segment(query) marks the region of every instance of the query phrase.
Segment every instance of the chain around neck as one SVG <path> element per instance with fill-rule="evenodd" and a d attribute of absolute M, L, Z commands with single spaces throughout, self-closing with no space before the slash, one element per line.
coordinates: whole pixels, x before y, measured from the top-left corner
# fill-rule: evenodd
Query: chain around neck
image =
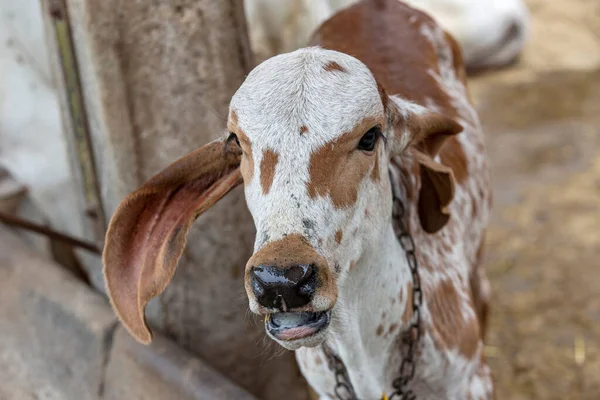
<path fill-rule="evenodd" d="M 416 396 L 412 390 L 408 388 L 409 382 L 413 379 L 416 368 L 415 351 L 421 336 L 421 307 L 423 299 L 423 295 L 418 268 L 415 244 L 406 222 L 405 207 L 393 186 L 393 199 L 392 220 L 394 232 L 401 246 L 405 252 L 413 281 L 412 296 L 412 305 L 413 317 L 407 330 L 403 333 L 402 342 L 402 361 L 398 377 L 391 383 L 394 390 L 389 396 L 384 393 L 381 400 L 415 400 Z M 342 360 L 324 343 L 322 347 L 327 358 L 329 367 L 335 374 L 336 384 L 334 392 L 338 400 L 362 400 L 357 397 Z"/>

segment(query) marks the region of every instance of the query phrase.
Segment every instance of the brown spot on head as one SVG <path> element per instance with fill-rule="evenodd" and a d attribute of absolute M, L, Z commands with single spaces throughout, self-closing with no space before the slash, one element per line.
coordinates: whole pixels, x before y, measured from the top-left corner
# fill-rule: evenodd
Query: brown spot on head
<path fill-rule="evenodd" d="M 384 328 L 382 324 L 381 324 L 377 327 L 376 334 L 377 336 L 381 336 L 383 333 Z"/>
<path fill-rule="evenodd" d="M 336 243 L 340 244 L 342 240 L 343 236 L 343 234 L 342 230 L 338 230 L 335 235 L 335 239 Z"/>
<path fill-rule="evenodd" d="M 334 61 L 329 61 L 324 67 L 325 71 L 331 72 L 335 71 L 346 72 L 345 68 L 344 68 Z"/>
<path fill-rule="evenodd" d="M 398 329 L 399 325 L 397 323 L 393 323 L 392 326 L 391 324 L 388 330 L 388 334 L 390 334 L 394 333 L 395 330 Z"/>
<path fill-rule="evenodd" d="M 263 155 L 260 166 L 260 181 L 262 190 L 265 195 L 269 193 L 275 175 L 275 171 L 278 160 L 278 154 L 269 149 L 268 149 L 263 152 Z"/>
<path fill-rule="evenodd" d="M 307 127 L 304 125 L 300 127 L 300 135 L 302 135 L 308 131 L 308 127 Z"/>
<path fill-rule="evenodd" d="M 326 144 L 311 155 L 309 169 L 310 179 L 307 185 L 310 198 L 329 195 L 336 208 L 347 208 L 357 201 L 359 185 L 375 161 L 375 154 L 367 154 L 356 150 L 357 144 L 364 133 L 376 125 L 383 125 L 382 118 L 366 117 L 351 131 L 345 133 L 340 137 Z"/>
<path fill-rule="evenodd" d="M 352 55 L 366 65 L 389 95 L 400 95 L 404 98 L 425 106 L 428 98 L 441 108 L 443 114 L 453 117 L 457 115 L 457 109 L 447 92 L 443 90 L 433 74 L 425 73 L 431 71 L 439 74 L 439 59 L 446 54 L 442 50 L 449 48 L 453 56 L 452 63 L 460 78 L 463 78 L 464 71 L 460 57 L 460 50 L 453 39 L 447 35 L 441 43 L 434 45 L 420 29 L 415 29 L 415 26 L 435 28 L 437 24 L 428 15 L 399 1 L 388 1 L 382 2 L 364 1 L 340 11 L 321 25 L 317 31 L 311 44 Z M 411 45 L 398 47 L 399 42 Z M 414 26 L 409 22 L 416 19 Z"/>
<path fill-rule="evenodd" d="M 461 302 L 465 301 L 460 296 L 455 285 L 451 280 L 446 280 L 439 283 L 437 287 L 432 291 L 428 299 L 428 307 L 430 312 L 434 337 L 438 346 L 445 350 L 450 349 L 457 349 L 466 359 L 472 359 L 479 347 L 480 340 L 480 336 L 478 320 L 475 316 L 465 319 L 463 316 Z M 470 304 L 465 306 L 474 307 L 471 300 L 469 299 Z"/>

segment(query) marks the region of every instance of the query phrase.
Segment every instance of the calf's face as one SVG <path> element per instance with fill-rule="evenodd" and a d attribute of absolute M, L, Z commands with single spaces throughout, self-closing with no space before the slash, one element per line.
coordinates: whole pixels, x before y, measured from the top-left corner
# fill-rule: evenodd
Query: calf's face
<path fill-rule="evenodd" d="M 147 301 L 162 291 L 170 279 L 185 245 L 185 235 L 194 219 L 243 180 L 247 204 L 257 229 L 254 253 L 246 265 L 244 283 L 252 312 L 265 315 L 267 334 L 289 349 L 318 345 L 324 339 L 338 294 L 348 277 L 367 249 L 376 248 L 390 228 L 392 199 L 388 169 L 390 154 L 398 154 L 421 170 L 419 209 L 421 224 L 426 231 L 435 232 L 447 222 L 445 210 L 453 195 L 452 171 L 432 160 L 445 138 L 461 131 L 461 126 L 448 118 L 402 100 L 389 98 L 363 63 L 345 54 L 316 48 L 307 48 L 267 60 L 252 71 L 231 100 L 227 135 L 177 161 L 124 200 L 111 220 L 104 253 L 105 276 L 110 297 L 117 313 L 133 335 L 145 343 L 151 339 L 142 314 Z"/>
<path fill-rule="evenodd" d="M 317 343 L 320 335 L 312 335 L 328 324 L 331 309 L 335 306 L 339 286 L 364 248 L 381 237 L 381 227 L 389 216 L 391 199 L 387 168 L 386 130 L 387 120 L 381 93 L 370 71 L 357 60 L 339 53 L 312 50 L 292 53 L 270 59 L 252 71 L 231 101 L 228 129 L 242 149 L 241 171 L 245 187 L 246 200 L 257 229 L 255 252 L 246 265 L 245 284 L 252 312 L 271 316 L 266 325 L 270 335 L 290 347 Z"/>

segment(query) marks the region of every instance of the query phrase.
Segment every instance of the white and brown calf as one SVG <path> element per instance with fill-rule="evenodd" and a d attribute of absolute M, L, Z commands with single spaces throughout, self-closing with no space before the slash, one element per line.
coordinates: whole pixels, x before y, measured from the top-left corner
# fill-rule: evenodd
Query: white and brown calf
<path fill-rule="evenodd" d="M 423 13 L 394 0 L 365 0 L 337 14 L 320 28 L 315 43 L 319 45 L 274 57 L 256 67 L 232 98 L 226 136 L 199 149 L 171 165 L 123 201 L 113 217 L 108 231 L 104 256 L 106 282 L 113 305 L 124 324 L 137 339 L 146 343 L 152 338 L 144 320 L 144 305 L 167 286 L 185 245 L 186 233 L 195 218 L 242 181 L 257 231 L 254 253 L 246 266 L 245 283 L 251 311 L 267 316 L 266 331 L 277 342 L 296 353 L 303 374 L 322 399 L 333 399 L 334 375 L 328 368 L 322 346 L 324 341 L 342 360 L 359 399 L 379 399 L 383 391 L 390 393 L 401 362 L 400 339 L 412 318 L 412 280 L 405 256 L 391 226 L 392 185 L 407 209 L 407 224 L 415 240 L 424 294 L 422 310 L 422 338 L 418 348 L 416 376 L 409 384 L 419 399 L 490 399 L 493 395 L 492 379 L 482 354 L 489 286 L 481 267 L 481 248 L 490 205 L 490 185 L 481 129 L 467 92 L 461 58 L 456 42 Z"/>
<path fill-rule="evenodd" d="M 442 27 L 453 35 L 463 49 L 463 57 L 468 68 L 479 69 L 501 67 L 513 61 L 521 51 L 527 39 L 529 30 L 529 14 L 523 0 L 406 0 L 406 3 L 431 15 Z M 360 0 L 246 0 L 244 4 L 249 28 L 249 34 L 254 51 L 261 60 L 279 53 L 292 51 L 306 45 L 315 29 L 342 8 L 355 4 Z"/>

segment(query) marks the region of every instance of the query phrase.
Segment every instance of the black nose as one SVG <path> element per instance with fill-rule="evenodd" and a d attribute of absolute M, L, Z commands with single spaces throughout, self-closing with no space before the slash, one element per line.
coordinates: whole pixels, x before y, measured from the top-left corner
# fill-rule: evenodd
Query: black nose
<path fill-rule="evenodd" d="M 282 311 L 288 311 L 308 304 L 314 294 L 316 287 L 316 267 L 312 265 L 300 265 L 282 268 L 271 266 L 262 266 L 253 267 L 251 271 L 251 282 L 254 293 L 259 304 L 265 307 L 278 309 Z"/>

